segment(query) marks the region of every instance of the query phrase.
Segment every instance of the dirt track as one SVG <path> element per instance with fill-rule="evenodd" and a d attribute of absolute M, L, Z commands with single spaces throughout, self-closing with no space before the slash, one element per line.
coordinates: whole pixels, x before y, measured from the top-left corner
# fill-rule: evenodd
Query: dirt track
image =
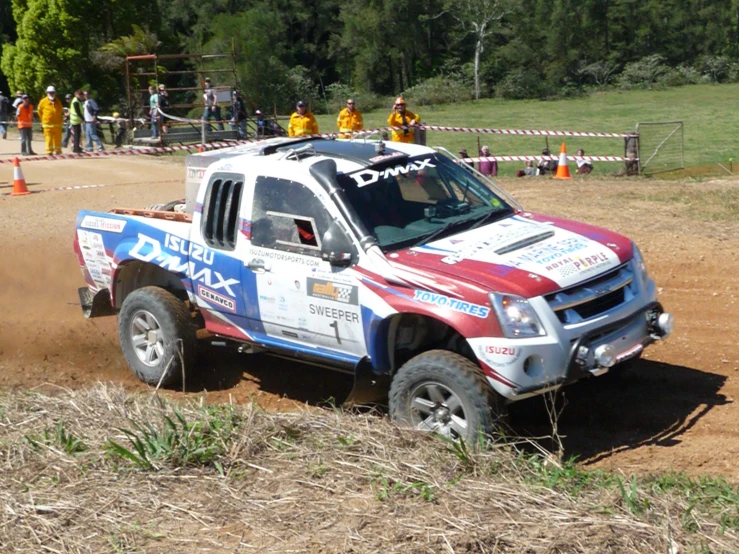
<path fill-rule="evenodd" d="M 739 223 L 702 223 L 688 216 L 685 204 L 648 200 L 676 184 L 633 180 L 576 180 L 561 182 L 519 179 L 500 182 L 530 209 L 600 224 L 629 235 L 639 243 L 661 292 L 660 300 L 677 318 L 676 332 L 668 341 L 649 349 L 634 371 L 622 377 L 606 376 L 569 387 L 565 394 L 568 403 L 560 423 L 566 451 L 589 464 L 645 473 L 672 468 L 694 474 L 719 474 L 739 483 L 739 406 L 739 355 L 734 345 L 739 334 L 738 301 L 739 285 Z M 0 277 L 0 389 L 29 389 L 39 386 L 77 388 L 108 379 L 138 390 L 146 390 L 128 371 L 117 344 L 115 319 L 109 318 L 86 321 L 80 313 L 76 291 L 83 283 L 72 248 L 76 211 L 81 208 L 104 210 L 117 206 L 140 207 L 182 196 L 182 158 L 135 157 L 28 163 L 21 165 L 30 189 L 37 193 L 24 197 L 0 196 L 0 232 L 3 238 Z M 270 409 L 296 409 L 347 393 L 351 384 L 344 376 L 312 367 L 260 357 L 211 356 L 203 361 L 203 379 L 189 388 L 214 400 L 258 401 Z M 547 434 L 547 417 L 539 399 L 518 403 L 512 411 L 512 424 L 521 434 Z M 694 190 L 737 189 L 739 179 L 689 185 Z M 12 190 L 12 165 L 0 164 L 0 195 Z M 104 187 L 72 191 L 40 192 L 56 186 L 108 184 Z M 0 141 L 0 160 L 17 147 L 17 141 Z"/>

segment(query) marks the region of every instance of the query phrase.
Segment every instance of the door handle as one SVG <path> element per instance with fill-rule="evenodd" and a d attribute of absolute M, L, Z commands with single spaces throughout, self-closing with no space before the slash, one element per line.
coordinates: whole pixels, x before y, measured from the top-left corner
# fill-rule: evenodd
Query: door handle
<path fill-rule="evenodd" d="M 247 265 L 253 272 L 258 273 L 262 273 L 266 272 L 270 270 L 267 264 L 264 260 L 260 259 L 254 259 L 249 261 Z"/>

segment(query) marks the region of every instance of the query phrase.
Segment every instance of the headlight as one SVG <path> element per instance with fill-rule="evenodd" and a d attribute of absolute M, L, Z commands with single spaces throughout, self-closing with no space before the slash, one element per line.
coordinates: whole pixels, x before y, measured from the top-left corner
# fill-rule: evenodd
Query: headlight
<path fill-rule="evenodd" d="M 520 338 L 546 335 L 546 331 L 544 330 L 536 313 L 527 300 L 524 298 L 514 295 L 491 293 L 489 295 L 490 300 L 504 334 L 507 338 Z"/>
<path fill-rule="evenodd" d="M 639 249 L 636 244 L 632 242 L 633 252 L 633 263 L 636 270 L 641 277 L 642 282 L 648 282 L 648 274 L 646 265 L 642 255 Z"/>

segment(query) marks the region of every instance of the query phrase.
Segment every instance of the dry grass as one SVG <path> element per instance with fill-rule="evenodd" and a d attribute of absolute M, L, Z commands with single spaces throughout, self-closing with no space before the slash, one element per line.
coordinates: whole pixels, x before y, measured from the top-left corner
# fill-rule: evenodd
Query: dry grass
<path fill-rule="evenodd" d="M 493 446 L 474 453 L 429 436 L 398 429 L 379 416 L 325 411 L 308 414 L 269 414 L 254 406 L 169 405 L 156 397 L 132 396 L 117 388 L 101 385 L 89 390 L 54 394 L 16 393 L 0 400 L 0 503 L 0 551 L 87 553 L 118 552 L 321 552 L 332 553 L 387 552 L 420 553 L 505 552 L 509 553 L 630 552 L 737 552 L 737 504 L 703 504 L 678 491 L 655 493 L 653 487 L 627 482 L 621 492 L 614 477 L 568 470 L 540 456 L 525 456 L 513 446 Z M 123 431 L 149 423 L 154 434 L 177 428 L 177 413 L 187 422 L 187 432 L 178 434 L 177 455 L 152 456 L 153 465 L 148 470 L 110 452 L 110 439 L 130 449 Z M 198 446 L 211 449 L 197 461 L 178 454 Z M 164 415 L 176 423 L 168 427 Z"/>

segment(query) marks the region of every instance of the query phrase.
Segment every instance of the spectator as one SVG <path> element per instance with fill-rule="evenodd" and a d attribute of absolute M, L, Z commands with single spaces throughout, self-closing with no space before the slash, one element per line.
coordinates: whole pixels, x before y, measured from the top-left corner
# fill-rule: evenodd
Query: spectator
<path fill-rule="evenodd" d="M 339 130 L 339 138 L 351 138 L 352 133 L 363 129 L 363 121 L 362 114 L 356 108 L 355 101 L 351 98 L 346 101 L 346 107 L 341 110 L 337 118 L 337 126 Z"/>
<path fill-rule="evenodd" d="M 152 133 L 151 138 L 159 138 L 159 114 L 158 110 L 159 104 L 159 94 L 154 86 L 149 86 L 149 112 L 152 129 Z"/>
<path fill-rule="evenodd" d="M 478 165 L 478 171 L 484 175 L 490 177 L 497 176 L 498 169 L 497 160 L 481 160 Z M 486 158 L 491 156 L 491 154 L 488 146 L 486 145 L 481 147 L 479 154 L 481 158 Z"/>
<path fill-rule="evenodd" d="M 61 154 L 62 129 L 64 114 L 64 109 L 61 101 L 56 96 L 56 91 L 54 86 L 48 86 L 46 90 L 47 95 L 40 100 L 37 111 L 42 124 L 46 148 L 46 155 Z"/>
<path fill-rule="evenodd" d="M 115 120 L 116 128 L 115 140 L 115 144 L 116 148 L 122 147 L 124 140 L 125 142 L 127 131 L 127 121 L 120 117 L 120 112 L 114 112 L 112 115 Z"/>
<path fill-rule="evenodd" d="M 21 98 L 21 102 L 18 106 L 16 113 L 18 127 L 20 135 L 21 145 L 21 155 L 36 155 L 32 148 L 33 122 L 33 111 L 34 107 L 27 94 L 22 94 Z"/>
<path fill-rule="evenodd" d="M 588 174 L 592 172 L 593 167 L 592 163 L 584 158 L 585 153 L 583 149 L 578 149 L 576 157 L 577 171 L 578 174 Z"/>
<path fill-rule="evenodd" d="M 268 135 L 268 130 L 267 121 L 265 120 L 263 112 L 258 109 L 255 112 L 256 119 L 257 133 L 257 138 L 263 138 Z"/>
<path fill-rule="evenodd" d="M 392 141 L 397 142 L 410 143 L 414 142 L 414 127 L 420 124 L 420 117 L 406 109 L 405 101 L 402 97 L 398 97 L 395 101 L 393 111 L 388 118 L 388 125 L 395 128 L 400 128 L 400 130 L 393 129 L 392 134 Z"/>
<path fill-rule="evenodd" d="M 17 91 L 15 97 L 15 99 L 12 105 L 13 110 L 15 111 L 21 103 L 22 99 L 22 95 L 25 94 L 21 91 Z"/>
<path fill-rule="evenodd" d="M 238 130 L 239 139 L 247 139 L 246 127 L 248 114 L 247 113 L 244 101 L 237 90 L 232 91 L 232 117 L 230 125 L 232 130 Z"/>
<path fill-rule="evenodd" d="M 220 107 L 218 104 L 217 93 L 216 89 L 212 86 L 210 78 L 206 78 L 205 81 L 204 92 L 203 96 L 205 109 L 204 114 L 204 119 L 209 122 L 211 118 L 215 118 L 218 126 L 218 130 L 223 131 L 224 127 L 221 117 L 221 112 Z"/>
<path fill-rule="evenodd" d="M 7 123 L 9 119 L 11 105 L 10 100 L 6 97 L 0 91 L 0 131 L 3 139 L 7 139 Z"/>
<path fill-rule="evenodd" d="M 66 105 L 63 109 L 64 117 L 63 121 L 63 125 L 62 148 L 68 148 L 69 141 L 71 136 L 71 128 L 69 119 L 70 117 L 70 110 Z M 70 103 L 72 98 L 72 94 L 65 94 L 65 102 L 68 106 Z"/>
<path fill-rule="evenodd" d="M 534 162 L 531 160 L 527 160 L 525 163 L 524 176 L 535 176 L 537 173 L 537 168 L 534 167 Z"/>
<path fill-rule="evenodd" d="M 542 157 L 539 161 L 537 165 L 537 175 L 544 175 L 556 173 L 557 161 L 551 158 L 551 154 L 549 149 L 545 148 L 542 152 Z"/>
<path fill-rule="evenodd" d="M 81 142 L 82 128 L 82 124 L 84 121 L 83 96 L 82 91 L 78 89 L 74 93 L 70 106 L 70 110 L 69 121 L 71 130 L 73 145 L 73 153 L 79 154 L 82 153 Z"/>
<path fill-rule="evenodd" d="M 168 93 L 164 84 L 160 84 L 158 88 L 158 96 L 159 106 L 160 112 L 158 113 L 159 117 L 158 121 L 159 121 L 161 129 L 161 134 L 167 134 L 168 130 L 165 117 L 167 114 L 169 106 Z"/>
<path fill-rule="evenodd" d="M 100 138 L 98 137 L 96 128 L 98 121 L 97 117 L 99 112 L 99 108 L 96 102 L 90 95 L 88 91 L 84 91 L 83 94 L 85 100 L 83 108 L 85 124 L 86 145 L 85 150 L 89 153 L 93 152 L 93 142 L 98 145 L 98 152 L 104 152 L 104 147 Z"/>
<path fill-rule="evenodd" d="M 317 134 L 319 133 L 318 125 L 312 112 L 308 111 L 304 101 L 298 101 L 296 104 L 296 111 L 291 116 L 288 128 L 288 136 L 303 136 Z"/>
<path fill-rule="evenodd" d="M 462 160 L 467 160 L 469 157 L 467 150 L 464 147 L 459 150 L 459 155 Z M 473 168 L 474 168 L 474 162 L 470 161 L 464 161 L 464 163 L 468 165 Z"/>

